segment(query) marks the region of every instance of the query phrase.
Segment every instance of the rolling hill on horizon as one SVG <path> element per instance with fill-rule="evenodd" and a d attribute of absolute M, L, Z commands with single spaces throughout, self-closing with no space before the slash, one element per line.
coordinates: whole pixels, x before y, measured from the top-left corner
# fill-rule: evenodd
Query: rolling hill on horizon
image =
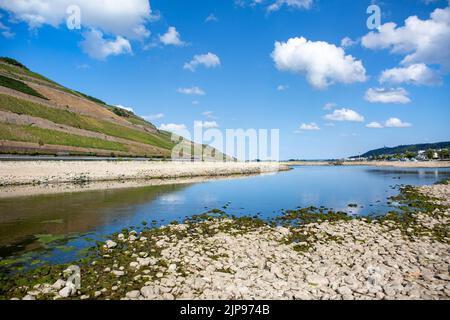
<path fill-rule="evenodd" d="M 441 149 L 450 148 L 450 140 L 445 142 L 429 143 L 422 144 L 402 145 L 394 147 L 385 147 L 377 149 L 371 150 L 361 155 L 361 157 L 374 157 L 384 155 L 392 155 L 404 153 L 409 152 L 417 152 L 421 150 L 429 150 L 431 149 L 436 150 Z M 360 156 L 355 156 L 351 158 L 359 157 Z"/>
<path fill-rule="evenodd" d="M 136 157 L 169 158 L 174 144 L 171 139 L 171 133 L 160 130 L 151 123 L 129 111 L 110 105 L 99 99 L 65 87 L 43 76 L 32 71 L 15 59 L 3 57 L 0 60 L 0 153 L 7 154 L 80 155 L 103 156 Z M 195 148 L 205 147 L 185 141 Z"/>

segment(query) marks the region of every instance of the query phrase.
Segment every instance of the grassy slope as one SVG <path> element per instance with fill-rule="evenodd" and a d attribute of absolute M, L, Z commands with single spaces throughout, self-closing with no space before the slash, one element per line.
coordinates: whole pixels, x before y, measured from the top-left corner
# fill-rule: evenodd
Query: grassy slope
<path fill-rule="evenodd" d="M 24 83 L 11 78 L 0 75 L 0 85 L 14 90 L 41 98 L 45 99 L 45 97 L 44 97 L 33 89 Z"/>
<path fill-rule="evenodd" d="M 169 133 L 155 130 L 155 126 L 132 113 L 109 105 L 98 99 L 64 87 L 45 77 L 31 71 L 17 61 L 4 58 L 0 58 L 0 72 L 9 76 L 0 78 L 0 85 L 25 93 L 36 96 L 42 96 L 22 81 L 30 81 L 45 85 L 50 88 L 60 90 L 96 103 L 101 108 L 105 108 L 127 120 L 131 125 L 136 125 L 136 129 L 129 128 L 112 122 L 83 115 L 67 110 L 62 110 L 50 107 L 5 95 L 0 95 L 0 110 L 12 112 L 18 114 L 24 114 L 49 120 L 56 123 L 91 131 L 146 144 L 167 150 L 171 150 L 174 146 Z M 75 135 L 65 134 L 58 131 L 52 131 L 53 135 L 58 136 L 62 139 L 52 138 L 47 134 L 49 130 L 42 129 L 43 131 L 36 130 L 25 127 L 17 127 L 17 134 L 13 134 L 11 125 L 3 125 L 0 131 L 0 140 L 5 140 L 34 142 L 42 141 L 46 144 L 59 144 L 71 146 L 82 146 L 88 148 L 104 148 L 110 150 L 126 150 L 123 145 L 108 141 L 103 144 L 98 143 L 100 139 L 87 138 Z M 151 132 L 143 132 L 142 128 L 146 129 Z M 74 140 L 80 139 L 79 144 Z"/>
<path fill-rule="evenodd" d="M 153 134 L 131 129 L 114 123 L 74 113 L 68 110 L 63 110 L 47 107 L 39 104 L 0 94 L 0 110 L 8 111 L 18 114 L 24 114 L 49 120 L 55 123 L 67 125 L 76 128 L 105 134 L 116 137 L 160 147 L 164 149 L 172 149 L 172 144 L 164 136 Z"/>
<path fill-rule="evenodd" d="M 63 145 L 77 147 L 100 149 L 128 152 L 128 150 L 123 144 L 104 140 L 96 138 L 86 137 L 65 133 L 57 131 L 28 126 L 24 126 L 0 123 L 0 130 L 2 139 L 13 141 L 28 142 L 53 145 Z"/>

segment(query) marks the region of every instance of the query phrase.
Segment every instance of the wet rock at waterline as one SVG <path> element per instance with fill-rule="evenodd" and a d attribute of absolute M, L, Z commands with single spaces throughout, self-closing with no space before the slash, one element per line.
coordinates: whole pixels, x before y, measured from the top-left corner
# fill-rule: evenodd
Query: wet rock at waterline
<path fill-rule="evenodd" d="M 312 214 L 305 210 L 289 212 L 279 220 L 283 226 L 275 227 L 256 219 L 245 218 L 233 219 L 220 214 L 201 217 L 189 222 L 136 232 L 124 232 L 113 237 L 99 248 L 99 256 L 81 266 L 81 288 L 76 291 L 63 275 L 63 267 L 54 276 L 54 281 L 30 287 L 14 287 L 4 296 L 9 299 L 125 299 L 129 300 L 180 299 L 423 299 L 450 299 L 450 279 L 448 275 L 450 262 L 449 228 L 450 216 L 450 185 L 438 185 L 418 188 L 406 188 L 396 201 L 406 204 L 401 213 L 392 213 L 381 219 L 351 219 L 339 213 Z M 307 223 L 287 223 L 294 221 L 307 221 Z"/>

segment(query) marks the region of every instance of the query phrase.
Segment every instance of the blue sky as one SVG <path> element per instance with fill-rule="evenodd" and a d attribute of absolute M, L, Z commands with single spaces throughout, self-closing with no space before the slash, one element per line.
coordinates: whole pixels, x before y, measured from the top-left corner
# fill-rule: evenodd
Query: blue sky
<path fill-rule="evenodd" d="M 102 0 L 96 1 L 100 8 L 81 0 L 35 1 L 45 3 L 60 3 L 46 13 L 26 0 L 9 1 L 0 0 L 0 54 L 18 59 L 32 69 L 66 86 L 97 97 L 111 104 L 131 107 L 136 114 L 147 117 L 159 126 L 170 128 L 183 125 L 191 130 L 195 121 L 203 121 L 222 130 L 229 128 L 280 129 L 280 157 L 310 159 L 345 157 L 383 146 L 450 140 L 448 126 L 450 111 L 449 69 L 450 65 L 450 11 L 448 1 L 402 0 L 391 1 L 311 0 L 239 0 L 201 1 L 161 0 L 132 0 L 127 10 L 121 10 L 119 0 L 116 8 L 102 11 Z M 81 30 L 69 30 L 66 26 L 66 3 L 81 6 Z M 365 11 L 374 2 L 381 10 L 381 29 L 369 30 L 366 24 L 369 15 Z M 197 54 L 199 63 L 184 68 Z M 352 40 L 341 43 L 345 36 Z"/>

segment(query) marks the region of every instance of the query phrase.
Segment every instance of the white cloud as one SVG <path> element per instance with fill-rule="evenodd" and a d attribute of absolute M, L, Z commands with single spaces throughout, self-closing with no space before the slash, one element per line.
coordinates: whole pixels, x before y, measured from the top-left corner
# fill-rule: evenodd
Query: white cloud
<path fill-rule="evenodd" d="M 385 127 L 390 128 L 404 128 L 413 126 L 410 123 L 404 122 L 397 118 L 389 118 L 385 123 Z"/>
<path fill-rule="evenodd" d="M 201 114 L 207 118 L 212 119 L 217 119 L 216 115 L 215 117 L 212 111 L 206 111 Z"/>
<path fill-rule="evenodd" d="M 81 23 L 83 27 L 91 29 L 97 29 L 108 34 L 125 37 L 132 39 L 139 39 L 149 36 L 150 32 L 145 26 L 146 22 L 152 19 L 150 4 L 149 0 L 129 0 L 125 1 L 117 0 L 51 0 L 0 0 L 0 8 L 5 10 L 12 14 L 16 21 L 22 21 L 27 23 L 30 28 L 38 28 L 44 25 L 49 25 L 56 27 L 66 23 L 67 15 L 66 11 L 69 6 L 74 5 L 78 6 L 81 11 Z"/>
<path fill-rule="evenodd" d="M 235 4 L 242 7 L 247 7 L 245 6 L 254 7 L 261 5 L 266 6 L 266 10 L 270 12 L 278 11 L 284 6 L 288 8 L 297 9 L 311 9 L 313 2 L 313 0 L 234 0 Z"/>
<path fill-rule="evenodd" d="M 341 41 L 341 47 L 346 48 L 356 45 L 358 42 L 357 40 L 353 40 L 349 37 L 344 37 Z"/>
<path fill-rule="evenodd" d="M 378 129 L 383 128 L 383 125 L 381 123 L 377 122 L 371 122 L 367 124 L 366 127 L 369 128 Z"/>
<path fill-rule="evenodd" d="M 152 121 L 159 120 L 163 118 L 164 118 L 164 114 L 163 113 L 159 113 L 157 114 L 145 116 L 142 116 L 142 118 L 148 121 Z"/>
<path fill-rule="evenodd" d="M 436 72 L 425 65 L 426 64 L 420 63 L 422 64 L 414 64 L 407 67 L 398 68 L 394 68 L 383 71 L 379 79 L 380 83 L 400 84 L 404 83 L 418 85 L 436 85 L 441 83 L 441 80 L 439 76 Z"/>
<path fill-rule="evenodd" d="M 391 89 L 383 88 L 369 88 L 365 94 L 365 100 L 366 100 L 372 103 L 383 103 L 406 104 L 412 101 L 410 99 L 408 96 L 409 93 L 403 88 L 389 88 Z"/>
<path fill-rule="evenodd" d="M 210 52 L 206 54 L 196 55 L 195 55 L 191 61 L 187 63 L 185 63 L 183 68 L 194 72 L 198 66 L 203 66 L 207 68 L 213 68 L 217 67 L 221 65 L 220 58 L 215 54 Z"/>
<path fill-rule="evenodd" d="M 416 16 L 411 16 L 406 19 L 404 26 L 399 27 L 394 23 L 390 22 L 382 25 L 377 32 L 370 32 L 362 38 L 362 43 L 364 47 L 372 49 L 389 49 L 392 53 L 406 55 L 401 63 L 407 65 L 420 63 L 429 64 L 437 64 L 442 66 L 447 69 L 450 68 L 450 6 L 443 9 L 435 9 L 427 20 L 422 20 Z"/>
<path fill-rule="evenodd" d="M 0 21 L 0 33 L 3 37 L 8 38 L 13 38 L 15 35 L 15 33 L 11 31 L 10 27 L 9 27 L 5 25 Z M 0 19 L 4 18 L 3 17 L 0 13 Z"/>
<path fill-rule="evenodd" d="M 267 7 L 268 12 L 269 11 L 276 11 L 280 10 L 283 6 L 285 6 L 296 9 L 308 9 L 312 6 L 313 2 L 313 0 L 276 0 L 274 3 Z"/>
<path fill-rule="evenodd" d="M 130 112 L 134 113 L 134 112 L 133 108 L 124 106 L 119 104 L 120 105 L 114 105 L 118 108 L 123 109 Z"/>
<path fill-rule="evenodd" d="M 316 123 L 312 122 L 308 124 L 304 123 L 303 122 L 300 126 L 300 130 L 307 131 L 316 131 L 320 130 L 320 128 Z"/>
<path fill-rule="evenodd" d="M 379 122 L 371 122 L 366 125 L 367 128 L 377 129 L 388 128 L 405 128 L 410 127 L 413 125 L 411 124 L 403 121 L 397 118 L 391 117 L 383 124 Z"/>
<path fill-rule="evenodd" d="M 334 103 L 326 103 L 323 108 L 323 110 L 331 110 L 337 107 L 338 106 Z"/>
<path fill-rule="evenodd" d="M 205 22 L 218 22 L 218 18 L 212 13 L 205 19 Z"/>
<path fill-rule="evenodd" d="M 159 38 L 161 42 L 165 45 L 181 46 L 185 45 L 185 42 L 181 40 L 180 35 L 176 28 L 171 26 L 164 35 L 160 35 Z"/>
<path fill-rule="evenodd" d="M 167 131 L 175 133 L 181 135 L 185 133 L 187 129 L 185 124 L 178 124 L 170 123 L 168 124 L 161 124 L 161 127 L 160 125 L 159 130 Z"/>
<path fill-rule="evenodd" d="M 195 121 L 194 124 L 195 127 L 204 129 L 208 129 L 219 128 L 219 126 L 217 122 L 215 121 Z"/>
<path fill-rule="evenodd" d="M 287 85 L 278 85 L 277 87 L 277 91 L 284 91 L 288 89 L 290 87 Z"/>
<path fill-rule="evenodd" d="M 341 109 L 334 110 L 334 112 L 330 114 L 324 115 L 324 119 L 331 121 L 345 121 L 358 122 L 362 122 L 364 121 L 364 117 L 359 114 L 355 111 L 350 109 L 343 108 Z"/>
<path fill-rule="evenodd" d="M 189 95 L 197 95 L 201 96 L 206 94 L 201 88 L 194 86 L 195 87 L 185 88 L 180 88 L 176 91 L 179 93 Z"/>
<path fill-rule="evenodd" d="M 312 86 L 318 89 L 323 89 L 334 83 L 346 83 L 346 84 L 366 81 L 366 71 L 361 61 L 355 59 L 350 55 L 345 55 L 345 51 L 341 48 L 323 41 L 312 42 L 302 37 L 290 38 L 287 42 L 276 42 L 274 51 L 272 53 L 272 57 L 278 70 L 283 71 L 287 71 L 301 74 L 305 74 L 308 81 Z"/>
<path fill-rule="evenodd" d="M 102 32 L 94 29 L 83 33 L 84 39 L 80 44 L 84 52 L 94 59 L 103 60 L 107 58 L 108 56 L 113 55 L 129 54 L 132 53 L 131 43 L 126 39 L 118 35 L 114 40 L 106 40 L 103 36 Z"/>

